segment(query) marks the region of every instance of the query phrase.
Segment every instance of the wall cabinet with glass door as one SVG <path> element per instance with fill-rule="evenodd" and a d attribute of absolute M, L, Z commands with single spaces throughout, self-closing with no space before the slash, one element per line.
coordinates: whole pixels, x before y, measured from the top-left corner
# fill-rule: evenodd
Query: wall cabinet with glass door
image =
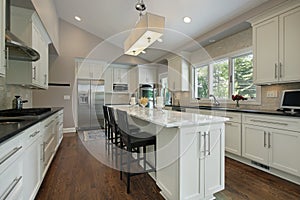
<path fill-rule="evenodd" d="M 298 52 L 300 52 L 300 42 L 300 28 L 299 24 L 300 16 L 300 4 L 290 10 L 286 10 L 283 12 L 279 12 L 274 16 L 273 14 L 271 18 L 261 19 L 257 22 L 253 22 L 253 44 L 255 83 L 258 84 L 270 84 L 275 83 L 298 82 L 300 81 L 300 61 Z"/>
<path fill-rule="evenodd" d="M 28 62 L 12 60 L 9 61 L 6 76 L 6 84 L 17 84 L 32 87 L 44 89 L 48 89 L 48 70 L 49 60 L 48 46 L 50 42 L 50 39 L 43 25 L 35 11 L 17 7 L 12 7 L 11 26 L 11 31 L 17 36 L 25 42 L 34 49 L 38 51 L 40 55 L 40 59 L 34 62 Z"/>

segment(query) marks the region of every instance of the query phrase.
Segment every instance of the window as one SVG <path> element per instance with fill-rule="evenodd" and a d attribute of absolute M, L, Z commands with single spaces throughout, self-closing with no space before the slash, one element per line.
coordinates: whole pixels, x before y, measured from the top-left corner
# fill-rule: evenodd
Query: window
<path fill-rule="evenodd" d="M 256 92 L 257 92 L 256 87 L 253 83 L 253 53 L 248 53 L 246 54 L 237 55 L 230 57 L 224 58 L 195 68 L 194 73 L 195 80 L 194 81 L 195 85 L 194 90 L 194 98 L 208 98 L 211 93 L 219 99 L 231 99 L 231 94 L 239 94 L 249 99 L 254 99 L 257 97 Z"/>
<path fill-rule="evenodd" d="M 208 69 L 209 69 L 208 65 L 204 65 L 204 66 L 199 67 L 195 69 L 195 73 L 197 74 L 195 81 L 195 90 L 196 98 L 208 98 L 209 94 L 208 76 Z"/>
<path fill-rule="evenodd" d="M 247 98 L 256 98 L 256 87 L 253 83 L 253 65 L 252 63 L 253 59 L 253 55 L 251 54 L 246 54 L 248 55 L 243 55 L 236 57 L 232 59 L 234 79 L 233 78 L 232 83 L 233 89 L 232 87 L 233 94 L 239 94 Z"/>
<path fill-rule="evenodd" d="M 229 69 L 229 63 L 228 59 L 224 59 L 216 62 L 211 65 L 213 69 L 213 73 L 212 90 L 212 94 L 213 94 L 218 98 L 225 99 L 228 97 L 229 93 L 229 83 L 228 79 L 229 75 L 228 71 Z"/>

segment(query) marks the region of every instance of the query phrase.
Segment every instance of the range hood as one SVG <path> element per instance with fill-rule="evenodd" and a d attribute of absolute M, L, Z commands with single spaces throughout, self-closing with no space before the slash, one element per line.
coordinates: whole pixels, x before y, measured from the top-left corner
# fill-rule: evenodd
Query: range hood
<path fill-rule="evenodd" d="M 6 0 L 6 21 L 5 40 L 5 46 L 8 51 L 6 54 L 6 59 L 12 60 L 27 61 L 35 61 L 39 60 L 40 56 L 38 52 L 30 47 L 28 46 L 12 33 L 10 31 L 10 0 Z"/>

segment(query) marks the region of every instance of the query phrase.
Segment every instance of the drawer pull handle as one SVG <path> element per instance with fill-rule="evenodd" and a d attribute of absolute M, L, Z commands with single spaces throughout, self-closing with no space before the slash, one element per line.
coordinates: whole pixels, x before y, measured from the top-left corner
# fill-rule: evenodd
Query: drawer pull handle
<path fill-rule="evenodd" d="M 253 122 L 267 123 L 277 125 L 289 126 L 288 125 L 287 123 L 274 122 L 259 120 L 249 120 Z"/>
<path fill-rule="evenodd" d="M 39 133 L 41 132 L 39 131 L 35 131 L 34 133 L 30 135 L 30 137 L 34 137 Z"/>
<path fill-rule="evenodd" d="M 0 162 L 0 166 L 2 164 L 12 156 L 19 151 L 22 147 L 21 145 L 20 147 L 16 147 L 12 150 L 6 155 L 2 158 L 1 158 Z"/>
<path fill-rule="evenodd" d="M 271 133 L 268 133 L 268 148 L 271 148 Z"/>
<path fill-rule="evenodd" d="M 51 120 L 46 126 L 45 124 L 45 128 L 48 128 L 54 121 L 55 120 Z"/>
<path fill-rule="evenodd" d="M 264 131 L 264 147 L 266 147 L 267 146 L 266 141 L 266 131 Z"/>
<path fill-rule="evenodd" d="M 20 178 L 15 178 L 13 181 L 6 190 L 6 191 L 0 198 L 2 200 L 6 200 L 9 196 L 11 193 L 15 188 L 19 182 L 22 178 L 22 176 L 18 177 Z"/>

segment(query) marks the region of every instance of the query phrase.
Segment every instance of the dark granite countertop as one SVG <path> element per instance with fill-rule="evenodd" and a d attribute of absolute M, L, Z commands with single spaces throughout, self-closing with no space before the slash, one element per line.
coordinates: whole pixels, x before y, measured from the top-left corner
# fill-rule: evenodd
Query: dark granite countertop
<path fill-rule="evenodd" d="M 238 108 L 240 109 L 222 107 L 212 106 L 176 106 L 166 105 L 166 107 L 184 108 L 201 109 L 210 110 L 223 111 L 238 112 L 254 114 L 263 114 L 270 115 L 285 116 L 296 117 L 300 117 L 300 112 L 295 113 L 293 114 L 290 112 L 286 112 L 282 110 L 262 110 L 248 109 L 244 109 Z"/>
<path fill-rule="evenodd" d="M 40 115 L 34 116 L 20 116 L 15 118 L 22 119 L 22 120 L 12 123 L 0 123 L 0 144 L 10 138 L 18 134 L 24 130 L 30 127 L 43 120 L 57 112 L 63 109 L 62 107 L 52 107 L 51 110 L 47 112 Z M 6 117 L 0 117 L 3 118 L 8 119 L 12 119 L 14 118 Z M 6 120 L 1 120 L 4 121 Z"/>

